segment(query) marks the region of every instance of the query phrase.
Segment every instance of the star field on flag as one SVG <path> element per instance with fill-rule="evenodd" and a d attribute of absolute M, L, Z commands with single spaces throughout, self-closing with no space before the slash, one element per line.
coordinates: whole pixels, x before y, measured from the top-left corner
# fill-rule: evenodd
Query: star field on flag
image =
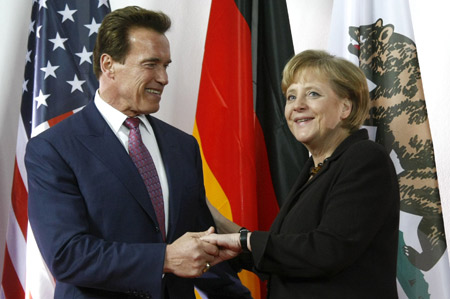
<path fill-rule="evenodd" d="M 55 1 L 40 0 L 33 3 L 32 19 L 29 26 L 28 51 L 26 55 L 26 65 L 23 86 L 23 94 L 21 110 L 25 127 L 28 137 L 32 136 L 32 129 L 53 118 L 86 105 L 89 100 L 93 99 L 98 84 L 92 70 L 93 50 L 98 30 L 104 15 L 110 11 L 109 2 L 104 0 L 96 1 L 77 0 Z"/>

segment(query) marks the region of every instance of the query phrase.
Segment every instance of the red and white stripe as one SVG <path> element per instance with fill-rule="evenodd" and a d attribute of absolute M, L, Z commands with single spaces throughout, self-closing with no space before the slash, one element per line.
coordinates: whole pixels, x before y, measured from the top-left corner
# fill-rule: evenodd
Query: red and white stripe
<path fill-rule="evenodd" d="M 4 261 L 3 277 L 1 287 L 0 299 L 46 299 L 53 298 L 55 284 L 54 280 L 45 263 L 40 253 L 33 235 L 28 219 L 27 206 L 28 208 L 28 197 L 27 174 L 24 163 L 25 150 L 28 138 L 20 115 L 19 120 L 13 183 L 11 197 L 11 206 L 9 212 Z M 82 109 L 83 108 L 79 108 L 43 123 L 33 129 L 32 136 L 35 136 L 49 128 L 65 118 Z"/>

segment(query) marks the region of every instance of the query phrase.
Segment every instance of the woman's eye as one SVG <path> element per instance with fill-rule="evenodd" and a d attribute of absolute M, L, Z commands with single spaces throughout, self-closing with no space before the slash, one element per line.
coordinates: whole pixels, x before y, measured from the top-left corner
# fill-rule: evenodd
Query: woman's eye
<path fill-rule="evenodd" d="M 315 97 L 320 96 L 317 92 L 313 91 L 311 91 L 306 94 L 311 97 Z"/>
<path fill-rule="evenodd" d="M 287 97 L 287 101 L 293 101 L 297 98 L 293 95 L 288 95 Z"/>

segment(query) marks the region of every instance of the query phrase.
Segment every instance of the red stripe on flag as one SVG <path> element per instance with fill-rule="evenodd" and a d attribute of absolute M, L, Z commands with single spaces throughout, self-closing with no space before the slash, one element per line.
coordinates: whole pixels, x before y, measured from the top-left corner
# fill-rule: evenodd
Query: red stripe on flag
<path fill-rule="evenodd" d="M 11 195 L 12 199 L 12 207 L 16 218 L 23 235 L 26 240 L 27 234 L 28 216 L 27 212 L 28 198 L 28 194 L 26 189 L 20 172 L 17 163 L 17 158 L 15 161 L 13 181 L 12 191 Z"/>
<path fill-rule="evenodd" d="M 25 299 L 25 293 L 23 288 L 17 275 L 9 255 L 8 247 L 6 244 L 5 253 L 4 264 L 2 284 L 3 289 L 6 299 Z"/>
<path fill-rule="evenodd" d="M 49 120 L 48 121 L 50 127 L 54 126 L 55 125 L 59 122 L 70 116 L 74 114 L 74 112 L 73 111 L 69 111 L 69 112 L 59 115 Z"/>

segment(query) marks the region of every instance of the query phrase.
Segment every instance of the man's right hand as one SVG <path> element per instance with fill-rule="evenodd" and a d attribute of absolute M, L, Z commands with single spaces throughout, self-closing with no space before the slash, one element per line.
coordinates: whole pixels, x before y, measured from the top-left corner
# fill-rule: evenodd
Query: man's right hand
<path fill-rule="evenodd" d="M 202 275 L 207 264 L 212 264 L 219 252 L 219 250 L 217 246 L 204 241 L 200 240 L 201 237 L 208 235 L 214 232 L 214 228 L 211 228 L 204 232 L 192 233 L 186 233 L 171 244 L 168 244 L 166 248 L 166 252 L 164 264 L 164 273 L 172 273 L 181 277 L 193 278 Z"/>

